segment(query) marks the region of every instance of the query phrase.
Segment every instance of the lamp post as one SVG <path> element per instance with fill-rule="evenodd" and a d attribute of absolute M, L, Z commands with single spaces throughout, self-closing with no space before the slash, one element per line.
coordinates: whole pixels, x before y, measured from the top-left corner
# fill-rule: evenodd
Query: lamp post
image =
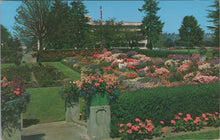
<path fill-rule="evenodd" d="M 189 39 L 190 36 L 191 28 L 188 27 L 187 29 L 188 37 L 188 58 L 189 60 L 189 56 L 190 52 L 189 50 L 190 44 L 190 37 Z"/>

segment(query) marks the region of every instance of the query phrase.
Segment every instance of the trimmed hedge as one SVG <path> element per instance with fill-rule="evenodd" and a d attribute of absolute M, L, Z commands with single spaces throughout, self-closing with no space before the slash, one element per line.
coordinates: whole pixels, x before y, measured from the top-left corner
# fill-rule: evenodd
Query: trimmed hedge
<path fill-rule="evenodd" d="M 146 50 L 135 48 L 137 49 L 119 49 L 121 50 L 125 53 L 127 53 L 129 51 L 133 50 L 137 52 L 139 53 L 137 54 L 143 54 L 149 57 L 160 57 L 164 58 L 169 56 L 170 55 L 184 54 L 188 54 L 185 52 L 180 52 L 172 50 Z M 192 52 L 190 52 L 190 55 L 192 55 Z"/>
<path fill-rule="evenodd" d="M 170 125 L 170 120 L 173 119 L 180 111 L 184 115 L 188 113 L 192 115 L 192 117 L 199 116 L 203 113 L 208 113 L 206 112 L 213 113 L 219 110 L 219 85 L 217 82 L 216 84 L 200 85 L 186 85 L 178 87 L 169 87 L 171 88 L 164 87 L 152 89 L 147 89 L 133 92 L 123 93 L 121 94 L 116 102 L 111 105 L 111 109 L 112 113 L 111 115 L 112 119 L 111 125 L 111 137 L 118 137 L 118 133 L 119 123 L 123 123 L 134 122 L 135 118 L 139 118 L 142 120 L 151 119 L 156 126 L 160 121 L 164 121 L 166 125 Z"/>

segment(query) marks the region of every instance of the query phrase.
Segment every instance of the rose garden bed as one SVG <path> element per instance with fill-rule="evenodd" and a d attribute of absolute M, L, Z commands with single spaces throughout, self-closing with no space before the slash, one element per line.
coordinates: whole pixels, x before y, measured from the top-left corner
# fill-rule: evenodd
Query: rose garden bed
<path fill-rule="evenodd" d="M 2 69 L 2 77 L 7 77 L 8 80 L 13 80 L 16 75 L 19 75 L 25 83 L 25 84 L 27 88 L 38 87 L 58 86 L 63 85 L 61 84 L 65 83 L 65 79 L 67 78 L 62 72 L 55 67 L 51 65 L 47 64 L 43 64 L 39 63 L 41 64 L 23 64 L 19 66 L 15 66 L 13 65 L 6 68 Z"/>

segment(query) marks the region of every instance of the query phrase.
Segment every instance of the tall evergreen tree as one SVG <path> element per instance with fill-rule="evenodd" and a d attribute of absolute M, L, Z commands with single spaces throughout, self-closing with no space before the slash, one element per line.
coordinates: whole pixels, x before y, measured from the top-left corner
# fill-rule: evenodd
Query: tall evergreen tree
<path fill-rule="evenodd" d="M 220 28 L 219 25 L 220 27 L 219 22 L 219 1 L 217 0 L 215 0 L 214 4 L 209 7 L 212 7 L 216 9 L 214 10 L 208 10 L 209 13 L 207 17 L 211 19 L 207 21 L 212 22 L 213 22 L 214 26 L 207 26 L 210 30 L 214 32 L 215 37 L 214 40 L 214 44 L 219 47 L 219 35 L 220 31 L 219 33 Z"/>
<path fill-rule="evenodd" d="M 180 40 L 178 41 L 182 42 L 182 45 L 188 46 L 188 47 L 199 46 L 203 43 L 202 42 L 204 35 L 204 31 L 202 30 L 198 24 L 198 23 L 195 17 L 193 16 L 185 16 L 182 22 L 182 24 L 179 30 L 179 32 Z"/>
<path fill-rule="evenodd" d="M 82 49 L 87 47 L 87 46 L 89 42 L 90 27 L 88 23 L 89 21 L 88 17 L 85 16 L 88 12 L 84 4 L 80 1 L 74 1 L 70 3 L 71 7 L 70 12 L 71 17 L 70 22 L 70 28 L 69 33 L 72 34 L 70 38 L 71 40 L 70 45 L 74 47 Z"/>
<path fill-rule="evenodd" d="M 159 1 L 158 3 L 156 0 L 144 0 L 145 2 L 141 9 L 139 9 L 140 12 L 144 12 L 146 15 L 143 19 L 142 21 L 141 30 L 144 36 L 146 36 L 148 41 L 147 48 L 152 49 L 154 45 L 155 44 L 156 44 L 158 40 L 159 40 L 162 33 L 162 30 L 164 23 L 161 22 L 159 16 L 157 16 L 157 11 L 161 9 L 158 6 Z"/>
<path fill-rule="evenodd" d="M 42 48 L 43 39 L 44 39 L 46 31 L 46 27 L 45 27 L 47 22 L 49 11 L 51 4 L 51 2 L 49 1 L 38 0 L 35 0 L 31 1 L 22 1 L 21 7 L 20 5 L 17 10 L 17 15 L 15 16 L 15 20 L 16 24 L 15 24 L 14 28 L 17 32 L 20 38 L 27 38 L 36 39 L 38 46 L 38 50 L 41 50 Z"/>
<path fill-rule="evenodd" d="M 70 42 L 69 38 L 70 34 L 68 32 L 70 23 L 70 9 L 68 5 L 68 2 L 64 2 L 57 0 L 52 4 L 51 10 L 49 14 L 48 21 L 46 25 L 47 30 L 46 34 L 46 38 L 48 46 L 51 48 L 59 49 L 64 48 L 69 48 Z"/>

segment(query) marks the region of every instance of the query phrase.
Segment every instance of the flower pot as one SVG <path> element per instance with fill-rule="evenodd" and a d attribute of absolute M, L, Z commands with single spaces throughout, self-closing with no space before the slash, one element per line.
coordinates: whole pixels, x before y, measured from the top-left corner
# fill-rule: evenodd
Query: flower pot
<path fill-rule="evenodd" d="M 66 107 L 65 111 L 66 109 L 65 115 L 65 119 L 67 122 L 71 122 L 75 120 L 78 120 L 80 117 L 80 107 L 79 102 L 75 101 L 77 102 L 67 103 L 66 102 Z"/>
<path fill-rule="evenodd" d="M 90 106 L 98 106 L 109 105 L 109 100 L 107 95 L 106 94 L 102 95 L 100 94 L 96 94 L 92 96 L 91 99 Z"/>

